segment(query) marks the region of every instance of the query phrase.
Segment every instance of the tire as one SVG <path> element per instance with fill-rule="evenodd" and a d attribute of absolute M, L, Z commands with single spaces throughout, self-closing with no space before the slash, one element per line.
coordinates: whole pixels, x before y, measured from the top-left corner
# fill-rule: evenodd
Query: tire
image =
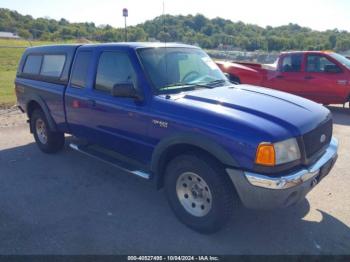
<path fill-rule="evenodd" d="M 51 154 L 55 153 L 59 151 L 63 148 L 65 142 L 64 133 L 51 131 L 49 128 L 48 122 L 45 115 L 42 110 L 37 109 L 31 114 L 30 121 L 31 129 L 33 132 L 34 138 L 40 150 L 45 153 Z"/>
<path fill-rule="evenodd" d="M 235 196 L 235 191 L 232 183 L 222 167 L 212 159 L 203 154 L 192 153 L 179 156 L 172 160 L 167 166 L 165 176 L 165 189 L 168 201 L 170 206 L 179 220 L 188 227 L 200 233 L 207 234 L 215 233 L 224 227 L 228 222 L 232 215 L 234 207 L 237 202 Z"/>

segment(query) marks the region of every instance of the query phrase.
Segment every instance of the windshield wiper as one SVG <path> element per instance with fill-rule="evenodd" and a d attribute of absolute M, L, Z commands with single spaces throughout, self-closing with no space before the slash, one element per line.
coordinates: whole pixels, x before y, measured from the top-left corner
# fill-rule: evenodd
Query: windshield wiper
<path fill-rule="evenodd" d="M 183 89 L 190 88 L 201 87 L 208 88 L 212 88 L 211 86 L 203 85 L 205 84 L 191 83 L 183 83 L 179 82 L 181 83 L 176 83 L 165 86 L 160 88 L 159 91 L 173 90 L 180 89 L 185 88 Z"/>
<path fill-rule="evenodd" d="M 226 80 L 220 79 L 221 80 L 216 80 L 209 82 L 202 82 L 201 84 L 201 82 L 193 84 L 195 86 L 207 88 L 212 89 L 216 87 L 218 86 L 216 85 L 222 84 L 227 82 Z"/>
<path fill-rule="evenodd" d="M 173 91 L 177 90 L 186 89 L 184 88 L 192 87 L 192 85 L 191 84 L 183 83 L 176 83 L 172 84 L 159 88 L 158 91 L 168 91 L 175 90 Z"/>
<path fill-rule="evenodd" d="M 220 84 L 226 83 L 227 81 L 223 79 L 218 79 L 220 80 L 215 80 L 207 83 L 204 85 L 209 86 L 211 86 L 212 87 L 217 85 Z"/>
<path fill-rule="evenodd" d="M 175 87 L 175 88 L 178 87 L 182 87 L 191 86 L 192 84 L 180 82 L 171 84 L 168 85 L 160 88 L 160 90 L 162 90 L 171 89 Z"/>
<path fill-rule="evenodd" d="M 225 83 L 228 81 L 221 79 L 219 80 L 215 80 L 208 83 L 206 82 L 200 83 L 186 83 L 180 82 L 171 84 L 163 87 L 158 90 L 160 91 L 173 90 L 185 88 L 194 88 L 198 87 L 210 89 L 215 88 L 215 86 L 219 84 Z"/>

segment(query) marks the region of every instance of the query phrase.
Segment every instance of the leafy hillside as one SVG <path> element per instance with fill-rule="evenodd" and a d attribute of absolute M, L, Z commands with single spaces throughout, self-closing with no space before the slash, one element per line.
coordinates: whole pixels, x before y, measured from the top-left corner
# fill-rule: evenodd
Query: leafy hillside
<path fill-rule="evenodd" d="M 129 41 L 145 41 L 152 39 L 182 42 L 193 44 L 198 44 L 205 48 L 216 48 L 223 45 L 247 51 L 262 50 L 274 51 L 298 49 L 298 50 L 319 49 L 334 49 L 338 51 L 345 51 L 350 49 L 350 33 L 345 31 L 331 30 L 322 32 L 313 30 L 294 24 L 277 27 L 269 27 L 263 28 L 256 25 L 246 24 L 242 22 L 234 22 L 220 18 L 208 19 L 202 15 L 174 16 L 167 15 L 164 17 L 158 17 L 150 21 L 134 26 L 128 28 Z M 124 33 L 123 29 L 117 29 L 108 25 L 104 26 L 97 26 L 93 23 L 70 23 L 64 19 L 57 21 L 52 19 L 44 18 L 33 19 L 33 17 L 21 15 L 17 12 L 6 9 L 0 9 L 0 31 L 7 31 L 16 32 L 24 38 L 30 38 L 53 41 L 72 39 L 80 39 L 85 38 L 94 41 L 110 42 L 111 41 L 124 41 Z"/>

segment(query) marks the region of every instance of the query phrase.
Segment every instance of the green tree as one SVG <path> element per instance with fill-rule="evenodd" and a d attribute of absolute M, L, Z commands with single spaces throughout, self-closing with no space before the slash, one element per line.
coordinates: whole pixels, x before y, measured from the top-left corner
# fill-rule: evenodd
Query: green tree
<path fill-rule="evenodd" d="M 346 38 L 348 39 L 340 39 L 337 41 L 336 50 L 339 51 L 349 51 L 350 49 L 350 38 Z"/>
<path fill-rule="evenodd" d="M 251 51 L 260 50 L 278 51 L 287 50 L 332 49 L 342 52 L 349 49 L 350 33 L 346 31 L 340 31 L 336 29 L 322 32 L 313 30 L 292 23 L 282 26 L 274 27 L 268 26 L 264 28 L 256 25 L 246 24 L 242 22 L 233 22 L 227 19 L 219 18 L 209 19 L 199 13 L 198 15 L 176 16 L 168 15 L 160 16 L 135 26 L 128 27 L 129 41 L 146 41 L 150 38 L 154 38 L 160 41 L 174 42 L 182 42 L 192 44 L 198 44 L 205 48 L 216 48 L 223 45 L 228 47 Z M 4 31 L 17 32 L 21 37 L 56 41 L 64 39 L 68 39 L 86 38 L 90 40 L 107 42 L 114 41 L 124 41 L 124 32 L 123 28 L 114 28 L 110 25 L 98 26 L 91 22 L 81 23 L 71 23 L 67 20 L 63 18 L 57 21 L 49 18 L 40 18 L 36 19 L 28 15 L 24 16 L 17 12 L 8 9 L 0 8 L 0 30 Z"/>
<path fill-rule="evenodd" d="M 32 35 L 28 30 L 24 29 L 19 29 L 18 31 L 18 35 L 23 38 L 25 39 L 29 39 L 32 38 Z"/>
<path fill-rule="evenodd" d="M 206 25 L 207 21 L 207 20 L 203 15 L 197 14 L 194 18 L 193 20 L 194 24 L 195 27 L 193 28 L 197 31 L 199 31 Z"/>
<path fill-rule="evenodd" d="M 334 49 L 336 47 L 337 41 L 337 36 L 334 34 L 333 34 L 329 36 L 328 40 L 330 44 L 331 49 Z"/>

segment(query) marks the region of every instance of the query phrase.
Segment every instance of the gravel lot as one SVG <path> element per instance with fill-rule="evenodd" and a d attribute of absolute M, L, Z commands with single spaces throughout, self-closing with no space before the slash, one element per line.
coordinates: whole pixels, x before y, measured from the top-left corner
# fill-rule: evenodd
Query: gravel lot
<path fill-rule="evenodd" d="M 227 228 L 219 233 L 208 236 L 198 234 L 188 229 L 177 221 L 167 204 L 163 192 L 156 191 L 152 184 L 139 178 L 127 175 L 100 162 L 74 152 L 68 148 L 56 155 L 45 155 L 38 150 L 28 129 L 25 116 L 14 109 L 0 110 L 0 254 L 185 254 L 350 254 L 350 148 L 350 110 L 339 107 L 330 107 L 335 117 L 335 135 L 340 141 L 339 159 L 333 172 L 307 196 L 307 200 L 295 207 L 283 210 L 257 212 L 240 207 Z"/>

